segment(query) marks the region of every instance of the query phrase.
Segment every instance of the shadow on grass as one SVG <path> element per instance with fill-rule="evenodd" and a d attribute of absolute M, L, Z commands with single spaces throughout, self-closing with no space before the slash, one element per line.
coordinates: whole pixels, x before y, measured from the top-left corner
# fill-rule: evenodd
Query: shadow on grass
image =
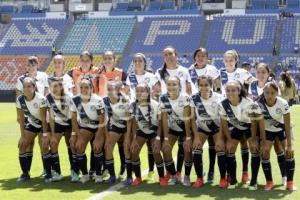
<path fill-rule="evenodd" d="M 80 183 L 74 183 L 70 182 L 70 177 L 66 177 L 63 181 L 59 182 L 45 183 L 43 179 L 43 178 L 38 177 L 34 177 L 29 180 L 30 181 L 24 182 L 17 182 L 17 178 L 7 179 L 2 179 L 0 180 L 1 190 L 6 191 L 4 190 L 26 189 L 31 192 L 39 192 L 45 190 L 58 190 L 61 192 L 66 193 L 70 193 L 78 191 L 88 191 L 91 193 L 98 193 L 103 191 L 106 190 L 112 186 L 112 185 L 101 184 L 97 184 L 92 181 L 89 182 L 84 184 Z"/>
<path fill-rule="evenodd" d="M 221 189 L 217 185 L 213 185 L 205 184 L 202 188 L 194 189 L 190 187 L 186 187 L 180 184 L 173 186 L 160 187 L 158 183 L 154 183 L 148 184 L 150 183 L 143 182 L 141 185 L 133 187 L 128 188 L 124 188 L 120 190 L 120 195 L 132 195 L 137 194 L 141 192 L 148 193 L 153 196 L 159 196 L 159 198 L 163 198 L 163 197 L 171 194 L 172 195 L 180 194 L 184 198 L 198 198 L 202 196 L 206 196 L 207 198 L 211 198 L 217 200 L 227 200 L 234 198 L 257 199 L 281 199 L 292 193 L 287 191 L 281 186 L 275 186 L 275 189 L 271 191 L 264 191 L 263 185 L 259 185 L 257 191 L 251 191 L 247 188 L 242 188 L 240 184 L 235 190 Z"/>

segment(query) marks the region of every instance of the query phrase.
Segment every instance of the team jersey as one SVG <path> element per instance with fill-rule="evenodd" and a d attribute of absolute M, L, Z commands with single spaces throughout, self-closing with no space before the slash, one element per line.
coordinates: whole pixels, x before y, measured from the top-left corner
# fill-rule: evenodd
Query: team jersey
<path fill-rule="evenodd" d="M 194 64 L 190 66 L 188 70 L 189 71 L 189 75 L 192 82 L 191 81 L 192 92 L 193 94 L 197 92 L 198 90 L 197 80 L 199 76 L 205 75 L 209 76 L 214 80 L 218 78 L 220 76 L 219 73 L 218 69 L 215 66 L 207 64 L 205 67 L 200 69 L 196 68 L 195 69 L 195 64 Z"/>
<path fill-rule="evenodd" d="M 284 122 L 283 117 L 284 115 L 289 113 L 290 111 L 288 103 L 286 100 L 280 97 L 277 97 L 276 100 L 276 104 L 271 107 L 269 107 L 266 103 L 264 98 L 262 98 L 258 100 L 258 104 L 264 116 L 265 126 L 265 130 L 272 132 L 277 132 L 283 130 L 284 130 Z"/>
<path fill-rule="evenodd" d="M 197 128 L 199 128 L 207 132 L 214 132 L 214 133 L 218 131 L 220 126 L 220 119 L 218 107 L 219 104 L 222 99 L 222 97 L 219 93 L 212 92 L 211 96 L 206 100 L 201 97 L 199 93 L 192 95 L 191 102 L 191 104 L 190 104 L 192 108 L 195 108 L 196 118 L 196 122 Z"/>
<path fill-rule="evenodd" d="M 152 89 L 152 88 L 156 82 L 156 78 L 155 78 L 154 74 L 144 71 L 146 72 L 142 75 L 137 75 L 133 73 L 129 74 L 127 77 L 126 81 L 126 85 L 129 86 L 130 90 L 130 98 L 131 102 L 135 101 L 135 96 L 136 98 L 135 92 L 135 88 L 136 88 L 138 84 L 142 83 L 146 83 L 150 89 L 151 91 Z"/>
<path fill-rule="evenodd" d="M 165 94 L 160 97 L 160 108 L 161 112 L 167 112 L 168 114 L 168 125 L 171 130 L 178 131 L 185 131 L 184 128 L 184 111 L 185 107 L 190 106 L 190 98 L 188 95 L 180 94 L 177 99 L 173 100 L 169 98 L 167 94 Z"/>
<path fill-rule="evenodd" d="M 66 126 L 70 125 L 68 121 L 71 119 L 70 111 L 69 109 L 69 105 L 71 105 L 72 101 L 71 97 L 67 95 L 65 95 L 63 102 L 59 99 L 60 100 L 55 99 L 50 93 L 46 96 L 47 102 L 47 107 L 51 109 L 53 114 L 54 114 L 54 122 L 64 126 Z"/>
<path fill-rule="evenodd" d="M 220 76 L 221 77 L 222 93 L 225 94 L 225 86 L 228 81 L 230 81 L 234 80 L 239 81 L 243 86 L 245 82 L 245 81 L 251 78 L 252 76 L 249 72 L 244 69 L 240 68 L 236 68 L 236 70 L 235 71 L 230 73 L 224 68 L 223 68 L 219 70 Z"/>
<path fill-rule="evenodd" d="M 45 108 L 47 107 L 46 98 L 41 94 L 37 92 L 36 92 L 33 99 L 30 101 L 28 101 L 26 100 L 24 95 L 20 95 L 17 99 L 16 103 L 16 107 L 19 109 L 22 109 L 28 121 L 28 123 L 37 128 L 41 128 L 42 126 L 40 112 L 40 108 Z"/>
<path fill-rule="evenodd" d="M 240 102 L 237 106 L 232 106 L 227 98 L 221 101 L 219 105 L 219 110 L 220 116 L 224 118 L 228 121 L 229 127 L 230 129 L 234 127 L 240 130 L 244 130 L 249 129 L 251 125 L 251 121 L 249 117 L 249 113 L 256 112 L 257 112 L 257 107 L 258 107 L 251 99 L 243 97 Z M 254 111 L 253 107 L 254 108 L 256 109 Z"/>
<path fill-rule="evenodd" d="M 88 128 L 97 129 L 99 126 L 99 115 L 104 114 L 105 112 L 105 107 L 102 98 L 95 94 L 92 94 L 88 103 L 83 103 L 81 100 L 80 94 L 73 97 L 71 102 L 70 109 L 71 112 L 76 112 L 77 114 L 77 120 L 80 127 L 84 127 Z"/>
<path fill-rule="evenodd" d="M 118 68 L 114 68 L 111 72 L 107 72 L 103 69 L 104 70 L 100 71 L 99 80 L 99 87 L 98 85 L 99 90 L 98 95 L 102 97 L 108 96 L 107 95 L 107 85 L 108 81 L 115 81 L 125 83 L 126 79 L 126 75 L 124 71 L 122 69 Z"/>
<path fill-rule="evenodd" d="M 62 80 L 64 91 L 64 92 L 69 94 L 69 95 L 73 94 L 74 82 L 71 76 L 67 73 L 62 76 Z M 49 78 L 56 77 L 54 73 L 53 72 L 50 76 L 49 74 Z"/>
<path fill-rule="evenodd" d="M 251 95 L 253 100 L 256 100 L 263 92 L 263 88 L 259 87 L 258 82 L 256 79 L 255 81 L 253 81 L 251 82 L 248 90 L 248 94 L 250 94 Z"/>
<path fill-rule="evenodd" d="M 141 131 L 146 134 L 151 134 L 156 133 L 158 125 L 158 115 L 160 114 L 159 111 L 159 104 L 157 101 L 153 100 L 151 100 L 150 105 L 142 106 L 140 106 L 136 103 L 135 102 L 131 104 L 132 110 L 132 114 L 135 119 L 137 123 L 137 131 Z M 151 125 L 150 123 L 151 120 Z"/>
<path fill-rule="evenodd" d="M 109 98 L 110 97 L 104 97 L 103 99 L 105 106 L 108 119 L 108 124 L 110 127 L 115 126 L 119 128 L 124 128 L 127 126 L 127 122 L 131 114 L 130 111 L 130 105 L 128 100 L 123 98 L 120 98 L 118 102 L 113 104 L 111 102 Z"/>
<path fill-rule="evenodd" d="M 160 71 L 163 69 L 158 69 L 155 74 L 156 80 L 156 82 L 160 82 L 161 86 L 161 94 L 163 94 L 167 93 L 167 88 L 166 83 L 167 77 L 172 77 L 176 76 L 180 79 L 181 87 L 182 88 L 181 91 L 182 94 L 186 94 L 186 86 L 191 83 L 191 81 L 188 70 L 187 68 L 180 66 L 179 66 L 175 69 L 166 69 L 165 80 L 162 79 L 160 73 Z"/>
<path fill-rule="evenodd" d="M 69 71 L 68 74 L 73 80 L 74 86 L 75 86 L 74 90 L 75 89 L 74 93 L 75 95 L 80 93 L 80 83 L 81 79 L 85 76 L 90 76 L 88 77 L 92 78 L 93 90 L 94 93 L 98 93 L 98 87 L 99 71 L 96 67 L 92 67 L 87 71 L 86 72 L 82 71 L 81 67 L 76 67 Z"/>
<path fill-rule="evenodd" d="M 48 82 L 48 78 L 47 74 L 43 72 L 37 71 L 36 77 L 34 77 L 36 82 L 37 90 L 40 94 L 45 95 L 45 88 L 47 88 L 49 87 Z M 16 85 L 16 89 L 23 93 L 23 82 L 26 77 L 30 77 L 29 76 L 27 73 L 23 75 L 19 77 L 18 77 Z"/>

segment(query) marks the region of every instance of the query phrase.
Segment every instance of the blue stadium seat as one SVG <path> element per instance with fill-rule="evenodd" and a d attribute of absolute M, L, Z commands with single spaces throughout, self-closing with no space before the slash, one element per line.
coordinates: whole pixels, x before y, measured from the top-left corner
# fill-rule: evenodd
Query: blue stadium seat
<path fill-rule="evenodd" d="M 189 10 L 191 5 L 191 2 L 189 1 L 183 1 L 181 7 L 182 10 Z"/>
<path fill-rule="evenodd" d="M 142 3 L 141 2 L 133 1 L 134 2 L 130 2 L 128 5 L 127 11 L 128 9 L 128 11 L 132 11 L 136 10 L 141 11 L 142 9 Z"/>
<path fill-rule="evenodd" d="M 1 13 L 8 14 L 12 14 L 17 12 L 17 8 L 13 6 L 7 6 L 9 5 L 5 6 L 2 6 L 0 12 Z"/>
<path fill-rule="evenodd" d="M 278 9 L 279 7 L 278 0 L 266 0 L 265 8 L 268 9 Z"/>
<path fill-rule="evenodd" d="M 162 1 L 161 8 L 159 9 L 164 10 L 174 10 L 175 6 L 174 7 L 174 2 L 170 1 L 164 1 L 163 3 Z"/>
<path fill-rule="evenodd" d="M 124 18 L 118 17 L 120 18 L 104 18 L 96 19 L 76 20 L 69 34 L 62 47 L 62 51 L 69 54 L 78 54 L 85 50 L 89 50 L 94 53 L 102 53 L 107 50 L 111 50 L 117 53 L 122 53 L 126 46 L 136 21 L 134 18 L 122 17 Z"/>
<path fill-rule="evenodd" d="M 300 5 L 299 0 L 287 0 L 287 7 L 290 8 L 299 8 L 299 3 Z"/>
<path fill-rule="evenodd" d="M 126 3 L 117 3 L 117 5 L 115 9 L 115 10 L 120 11 L 126 11 L 128 9 L 128 5 L 130 4 Z"/>
<path fill-rule="evenodd" d="M 287 18 L 284 20 L 283 29 L 281 40 L 281 48 L 280 52 L 285 53 L 293 53 L 294 49 L 296 46 L 300 49 L 300 18 L 298 15 L 296 18 L 296 16 L 292 18 Z"/>
<path fill-rule="evenodd" d="M 198 3 L 194 0 L 191 1 L 190 9 L 193 10 L 197 10 L 198 8 Z"/>
<path fill-rule="evenodd" d="M 160 10 L 161 8 L 161 2 L 153 1 L 154 2 L 150 2 L 149 7 L 148 11 L 149 9 L 149 11 Z"/>
<path fill-rule="evenodd" d="M 251 16 L 227 16 L 215 17 L 211 24 L 210 31 L 208 37 L 206 46 L 209 52 L 222 53 L 229 49 L 235 49 L 241 53 L 267 53 L 272 52 L 273 43 L 275 34 L 276 20 L 277 20 L 276 16 Z"/>
<path fill-rule="evenodd" d="M 265 9 L 265 0 L 252 0 L 252 9 Z"/>
<path fill-rule="evenodd" d="M 47 54 L 51 52 L 51 47 L 56 42 L 58 38 L 62 36 L 66 28 L 67 20 L 63 19 L 38 19 L 31 18 L 27 19 L 14 19 L 10 25 L 4 33 L 0 35 L 0 53 L 8 55 L 33 54 Z"/>
<path fill-rule="evenodd" d="M 34 8 L 33 5 L 23 5 L 22 8 L 21 13 L 32 13 Z"/>

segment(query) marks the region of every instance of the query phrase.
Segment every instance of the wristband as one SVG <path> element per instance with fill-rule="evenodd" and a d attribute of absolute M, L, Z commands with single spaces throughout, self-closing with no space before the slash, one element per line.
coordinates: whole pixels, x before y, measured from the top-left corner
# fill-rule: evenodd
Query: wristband
<path fill-rule="evenodd" d="M 191 140 L 191 139 L 190 135 L 189 137 L 186 137 L 186 140 Z"/>
<path fill-rule="evenodd" d="M 71 134 L 72 136 L 76 136 L 76 132 L 72 132 Z"/>
<path fill-rule="evenodd" d="M 43 133 L 42 135 L 45 137 L 49 136 L 48 135 L 48 133 Z"/>
<path fill-rule="evenodd" d="M 168 137 L 164 137 L 164 140 L 167 141 L 170 139 Z"/>
<path fill-rule="evenodd" d="M 161 140 L 161 137 L 160 136 L 156 136 L 155 139 L 157 140 Z"/>

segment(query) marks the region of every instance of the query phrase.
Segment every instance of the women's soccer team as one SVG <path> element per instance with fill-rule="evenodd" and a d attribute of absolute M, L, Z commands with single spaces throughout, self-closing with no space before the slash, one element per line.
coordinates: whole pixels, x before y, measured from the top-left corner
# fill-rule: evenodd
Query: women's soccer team
<path fill-rule="evenodd" d="M 17 120 L 20 126 L 21 136 L 18 143 L 19 153 L 19 161 L 22 173 L 18 181 L 30 181 L 30 171 L 32 162 L 34 142 L 37 136 L 43 165 L 44 182 L 55 182 L 63 180 L 58 150 L 61 139 L 64 135 L 69 160 L 71 181 L 85 183 L 92 180 L 98 183 L 111 184 L 122 181 L 125 186 L 133 186 L 142 184 L 142 179 L 140 155 L 143 145 L 147 144 L 148 160 L 148 180 L 154 181 L 154 167 L 156 165 L 160 186 L 174 185 L 180 182 L 187 187 L 199 188 L 205 184 L 204 180 L 203 157 L 204 145 L 207 139 L 209 146 L 209 168 L 206 181 L 212 184 L 214 180 L 214 167 L 216 159 L 220 176 L 219 188 L 235 189 L 238 183 L 237 172 L 237 163 L 242 165 L 241 182 L 252 190 L 257 190 L 257 176 L 261 165 L 266 179 L 265 190 L 272 190 L 274 186 L 270 158 L 270 152 L 274 144 L 283 184 L 290 191 L 296 191 L 293 180 L 295 165 L 293 146 L 293 137 L 290 113 L 290 103 L 281 97 L 280 89 L 272 76 L 272 73 L 267 63 L 259 63 L 255 65 L 256 76 L 239 67 L 239 54 L 234 50 L 225 51 L 223 59 L 224 67 L 219 70 L 209 63 L 209 55 L 205 48 L 196 49 L 193 56 L 194 62 L 188 69 L 177 63 L 178 54 L 175 48 L 168 46 L 163 50 L 163 66 L 153 73 L 147 64 L 147 59 L 143 53 L 137 53 L 133 56 L 132 67 L 127 74 L 121 69 L 116 67 L 116 57 L 112 51 L 105 52 L 100 67 L 93 65 L 93 55 L 85 50 L 80 56 L 80 66 L 65 72 L 65 61 L 62 53 L 53 57 L 54 72 L 48 76 L 39 70 L 39 62 L 36 56 L 29 56 L 26 73 L 18 78 L 16 86 L 16 94 Z M 115 170 L 115 157 L 114 150 L 117 143 L 120 162 L 120 171 L 117 177 Z M 238 143 L 241 147 L 242 162 L 236 161 L 236 154 Z M 196 173 L 196 180 L 191 180 L 190 176 L 193 165 Z M 89 167 L 86 149 L 89 144 L 91 147 Z M 172 154 L 174 144 L 178 145 L 176 160 Z M 251 177 L 248 172 L 249 156 L 251 161 Z"/>

